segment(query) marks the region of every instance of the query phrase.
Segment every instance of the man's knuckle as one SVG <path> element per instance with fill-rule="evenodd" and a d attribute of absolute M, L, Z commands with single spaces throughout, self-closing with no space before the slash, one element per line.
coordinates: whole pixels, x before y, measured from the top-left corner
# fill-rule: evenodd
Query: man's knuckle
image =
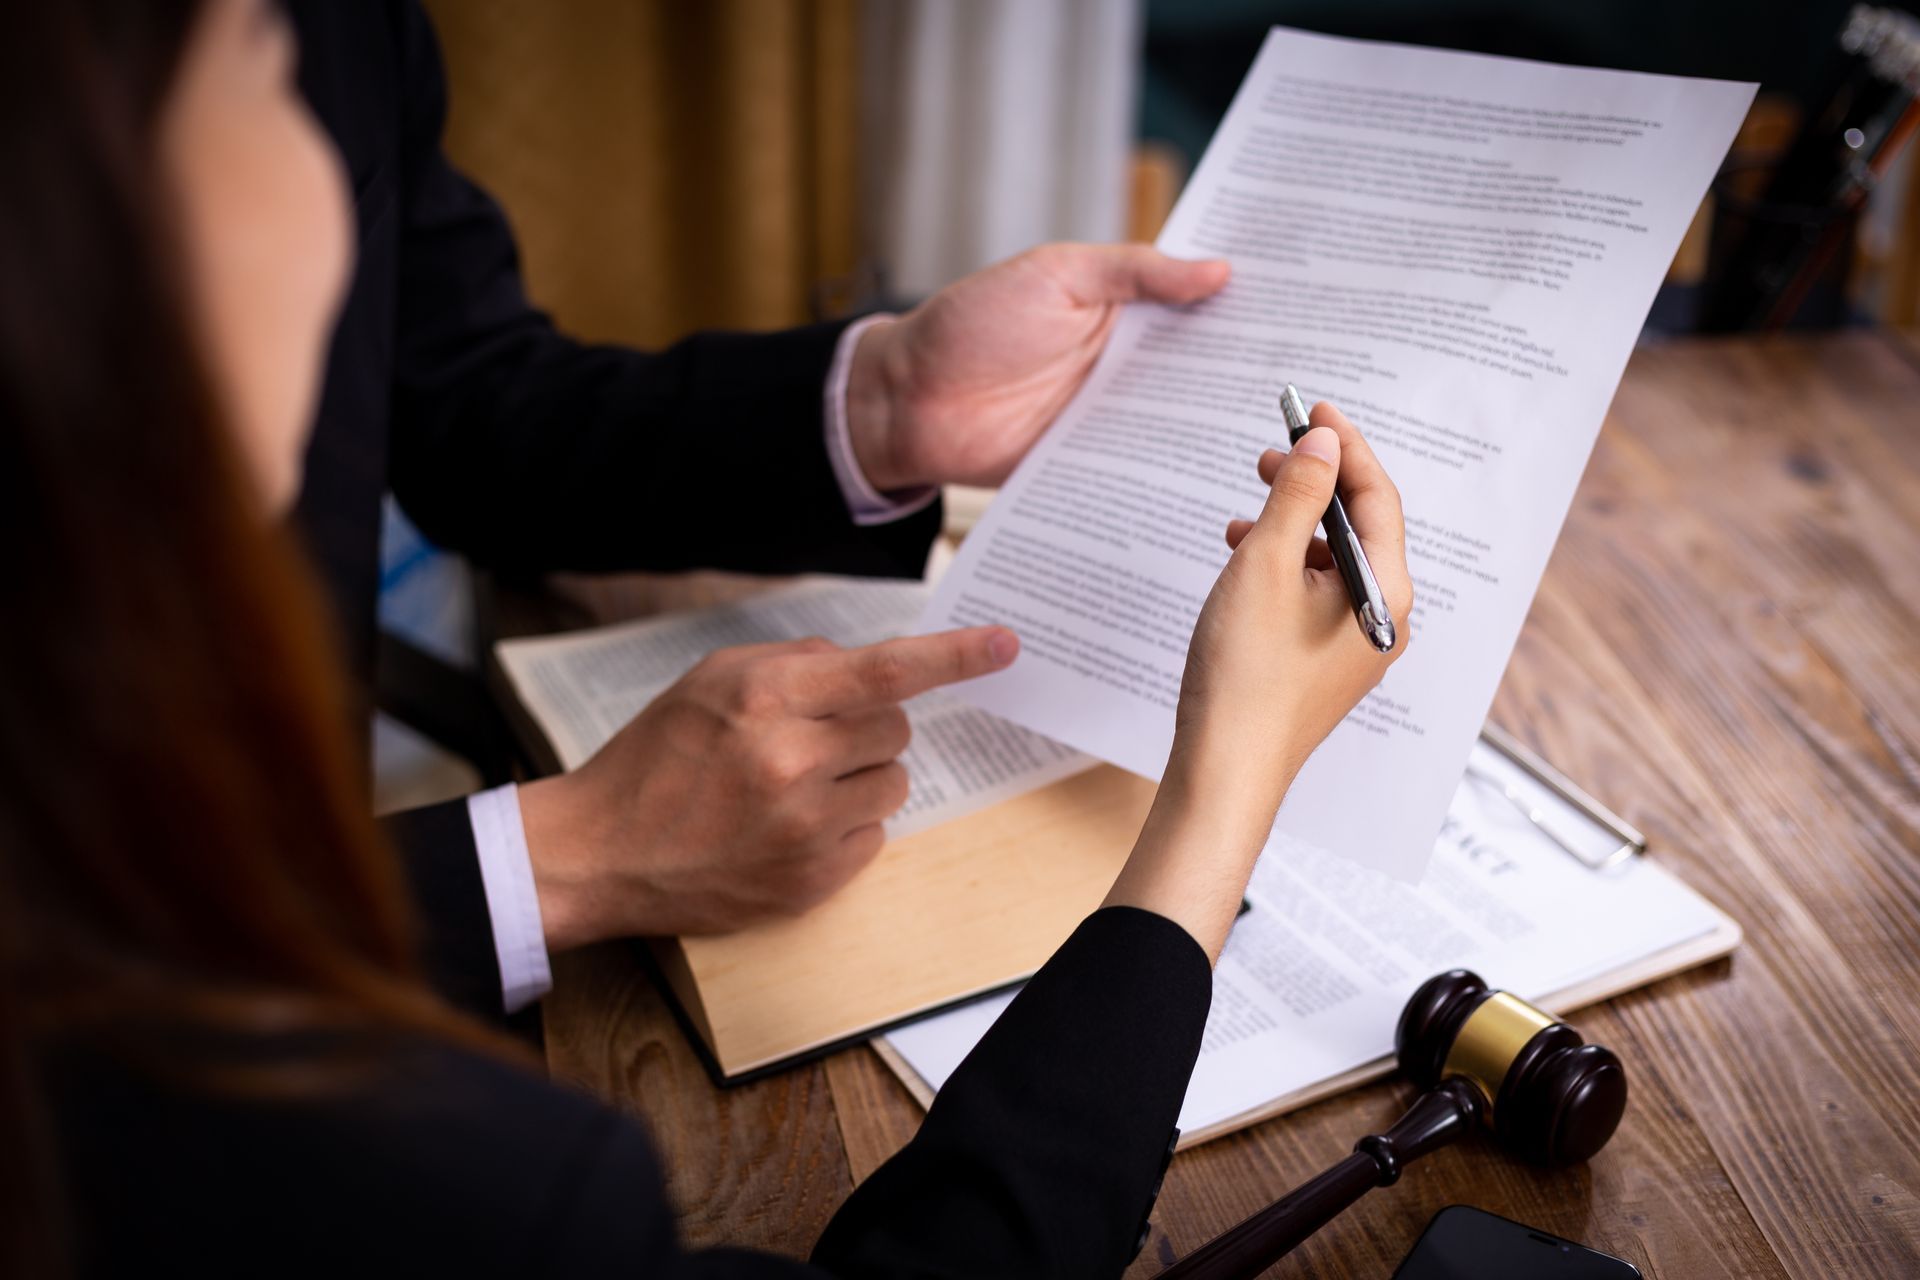
<path fill-rule="evenodd" d="M 733 709 L 745 717 L 760 718 L 777 716 L 785 710 L 788 700 L 788 679 L 783 665 L 775 662 L 760 662 L 744 670 L 735 686 L 732 701 Z"/>
<path fill-rule="evenodd" d="M 911 793 L 911 780 L 906 768 L 897 761 L 884 766 L 883 803 L 887 816 L 895 813 L 905 804 Z"/>
<path fill-rule="evenodd" d="M 885 708 L 882 718 L 883 737 L 889 754 L 897 755 L 906 750 L 912 739 L 912 724 L 904 710 L 897 706 Z"/>
<path fill-rule="evenodd" d="M 908 659 L 896 649 L 882 648 L 868 654 L 864 665 L 863 684 L 874 697 L 886 700 L 898 700 L 909 687 L 912 669 Z"/>
<path fill-rule="evenodd" d="M 786 709 L 786 698 L 783 691 L 765 682 L 757 681 L 741 686 L 736 699 L 736 708 L 743 716 L 753 719 L 769 719 L 777 717 Z"/>
<path fill-rule="evenodd" d="M 1022 255 L 1034 265 L 1050 271 L 1063 266 L 1072 253 L 1072 246 L 1066 242 L 1050 241 L 1032 248 Z"/>
<path fill-rule="evenodd" d="M 752 771 L 754 781 L 763 792 L 777 793 L 790 789 L 810 773 L 812 763 L 807 752 L 796 745 L 782 742 L 775 742 L 763 745 L 754 757 Z"/>

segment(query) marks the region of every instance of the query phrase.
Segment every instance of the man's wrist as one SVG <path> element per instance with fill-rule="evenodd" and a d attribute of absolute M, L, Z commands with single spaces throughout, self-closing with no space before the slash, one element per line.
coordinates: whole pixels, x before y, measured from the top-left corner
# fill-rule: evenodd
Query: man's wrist
<path fill-rule="evenodd" d="M 519 789 L 520 807 L 548 951 L 564 951 L 597 942 L 618 932 L 597 917 L 596 901 L 604 895 L 594 892 L 585 868 L 592 866 L 590 853 L 600 839 L 593 830 L 592 806 L 581 801 L 577 774 L 562 774 L 522 785 Z"/>
<path fill-rule="evenodd" d="M 860 474 L 873 489 L 883 494 L 928 484 L 927 479 L 906 474 L 897 455 L 899 405 L 897 391 L 903 381 L 897 369 L 897 347 L 894 340 L 901 322 L 888 317 L 870 323 L 858 337 L 850 360 L 845 402 L 848 436 Z"/>

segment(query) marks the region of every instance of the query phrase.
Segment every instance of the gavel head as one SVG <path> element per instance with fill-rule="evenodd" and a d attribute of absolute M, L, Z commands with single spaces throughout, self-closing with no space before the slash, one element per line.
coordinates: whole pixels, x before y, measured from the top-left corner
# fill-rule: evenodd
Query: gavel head
<path fill-rule="evenodd" d="M 1624 1111 L 1627 1089 L 1625 1070 L 1611 1050 L 1585 1043 L 1577 1031 L 1514 996 L 1493 990 L 1477 975 L 1462 968 L 1438 975 L 1422 985 L 1405 1006 L 1396 1031 L 1395 1048 L 1400 1068 L 1423 1089 L 1449 1077 L 1463 1077 L 1482 1094 L 1497 1139 L 1510 1150 L 1542 1165 L 1562 1165 L 1585 1161 L 1602 1148 L 1614 1132 Z"/>

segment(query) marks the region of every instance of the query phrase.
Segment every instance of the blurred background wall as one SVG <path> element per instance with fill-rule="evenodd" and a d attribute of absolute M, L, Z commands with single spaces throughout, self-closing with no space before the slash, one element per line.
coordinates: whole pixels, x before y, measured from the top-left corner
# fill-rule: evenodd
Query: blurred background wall
<path fill-rule="evenodd" d="M 449 151 L 505 202 L 520 235 L 533 294 L 584 336 L 657 345 L 698 327 L 774 327 L 914 300 L 968 270 L 1049 238 L 1151 237 L 1270 24 L 1582 64 L 1760 80 L 1764 90 L 1739 154 L 1759 174 L 1821 104 L 1850 0 L 541 0 L 428 0 L 445 44 L 451 87 Z M 1849 240 L 1839 276 L 1850 318 L 1920 321 L 1920 214 L 1910 153 L 1885 179 Z M 1698 279 L 1708 263 L 1709 209 L 1682 254 L 1676 279 Z M 1686 328 L 1686 310 L 1661 309 L 1655 325 Z"/>
<path fill-rule="evenodd" d="M 866 178 L 863 231 L 873 257 L 879 293 L 896 298 L 921 297 L 963 274 L 1050 239 L 1113 240 L 1123 238 L 1143 35 L 1144 8 L 1133 0 L 868 0 L 862 9 L 865 63 L 862 105 Z"/>
<path fill-rule="evenodd" d="M 1142 34 L 1142 6 L 1130 0 L 629 0 L 431 0 L 451 78 L 448 152 L 501 198 L 515 221 L 535 295 L 581 335 L 656 345 L 697 327 L 777 327 L 927 293 L 969 270 L 1050 238 L 1113 239 L 1123 235 Z"/>
<path fill-rule="evenodd" d="M 579 333 L 656 345 L 697 327 L 778 327 L 928 292 L 976 267 L 1050 238 L 1114 239 L 1124 234 L 1144 8 L 1132 0 L 634 0 L 430 0 L 450 71 L 449 153 L 499 195 L 515 220 L 535 295 Z"/>
<path fill-rule="evenodd" d="M 442 38 L 450 82 L 448 153 L 501 199 L 512 217 L 534 295 L 582 337 L 655 345 L 701 327 L 772 327 L 803 322 L 813 313 L 815 292 L 856 274 L 860 256 L 859 3 L 849 0 L 433 0 L 428 5 Z"/>

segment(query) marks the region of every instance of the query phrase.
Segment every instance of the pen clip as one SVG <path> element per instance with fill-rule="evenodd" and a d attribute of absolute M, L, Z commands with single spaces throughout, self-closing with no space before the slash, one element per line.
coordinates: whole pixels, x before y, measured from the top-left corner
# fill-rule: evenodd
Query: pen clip
<path fill-rule="evenodd" d="M 1364 600 L 1356 602 L 1356 615 L 1363 630 L 1378 652 L 1390 653 L 1396 641 L 1396 631 L 1394 622 L 1357 534 L 1349 528 L 1348 533 L 1353 553 L 1353 564 L 1359 575 L 1363 588 Z"/>

